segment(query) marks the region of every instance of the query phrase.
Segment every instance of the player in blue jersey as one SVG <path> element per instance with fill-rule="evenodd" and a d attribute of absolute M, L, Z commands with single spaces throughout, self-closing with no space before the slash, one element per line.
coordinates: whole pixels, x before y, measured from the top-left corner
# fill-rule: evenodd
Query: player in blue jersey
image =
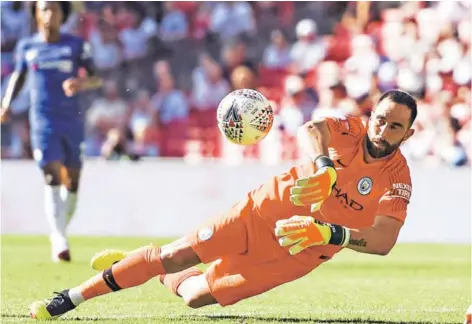
<path fill-rule="evenodd" d="M 95 88 L 101 85 L 101 79 L 94 74 L 89 45 L 76 36 L 60 32 L 60 27 L 66 20 L 70 12 L 71 6 L 69 2 L 51 1 L 38 1 L 32 6 L 38 27 L 38 33 L 19 42 L 16 49 L 16 66 L 9 83 L 1 105 L 1 121 L 8 120 L 11 113 L 10 105 L 25 83 L 26 75 L 29 74 L 31 139 L 33 148 L 33 155 L 43 172 L 45 181 L 45 211 L 51 230 L 52 257 L 54 261 L 70 261 L 69 246 L 65 230 L 75 211 L 81 168 L 81 146 L 84 140 L 84 114 L 81 110 L 77 93 L 84 90 Z M 82 67 L 87 73 L 87 77 L 79 77 L 79 71 Z"/>

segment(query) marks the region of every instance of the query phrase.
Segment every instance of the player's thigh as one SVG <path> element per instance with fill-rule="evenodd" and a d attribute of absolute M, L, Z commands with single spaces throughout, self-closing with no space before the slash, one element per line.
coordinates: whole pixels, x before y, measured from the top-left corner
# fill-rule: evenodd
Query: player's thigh
<path fill-rule="evenodd" d="M 321 264 L 327 260 L 320 258 L 317 262 L 313 262 L 309 265 L 303 264 L 288 254 L 286 256 L 275 259 L 262 262 L 258 262 L 248 256 L 225 257 L 220 260 L 215 261 L 205 272 L 205 276 L 209 286 L 211 294 L 218 302 L 222 306 L 226 306 L 234 304 L 242 300 L 261 294 L 281 285 L 298 279 L 306 275 Z"/>
<path fill-rule="evenodd" d="M 186 237 L 195 252 L 203 263 L 208 263 L 220 258 L 221 256 L 239 254 L 245 253 L 248 249 L 248 221 L 255 213 L 253 201 L 248 196 L 237 203 L 226 212 L 210 220 Z"/>
<path fill-rule="evenodd" d="M 31 141 L 33 153 L 33 157 L 38 164 L 40 168 L 44 170 L 46 166 L 50 169 L 50 165 L 62 164 L 64 159 L 64 149 L 62 145 L 60 136 L 53 132 L 44 132 L 32 130 L 31 137 Z M 53 172 L 54 170 L 48 170 Z"/>
<path fill-rule="evenodd" d="M 80 170 L 82 166 L 82 155 L 84 139 L 84 133 L 81 127 L 77 126 L 73 126 L 67 133 L 62 135 L 61 139 L 65 154 L 64 163 L 67 169 L 71 169 Z"/>

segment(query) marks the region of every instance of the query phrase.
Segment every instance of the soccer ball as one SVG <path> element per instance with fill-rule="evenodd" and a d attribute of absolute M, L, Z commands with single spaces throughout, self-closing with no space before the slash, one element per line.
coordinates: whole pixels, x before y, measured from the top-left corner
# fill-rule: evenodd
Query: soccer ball
<path fill-rule="evenodd" d="M 218 127 L 221 132 L 230 142 L 241 145 L 252 145 L 257 143 L 263 139 L 269 132 L 272 128 L 274 116 L 273 110 L 269 102 L 260 92 L 250 89 L 239 89 L 230 93 L 222 99 L 217 109 L 217 121 Z"/>

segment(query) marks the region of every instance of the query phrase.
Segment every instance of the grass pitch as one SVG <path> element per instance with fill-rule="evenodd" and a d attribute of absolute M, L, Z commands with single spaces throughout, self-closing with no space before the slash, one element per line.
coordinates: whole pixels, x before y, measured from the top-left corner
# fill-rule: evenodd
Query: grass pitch
<path fill-rule="evenodd" d="M 108 295 L 85 303 L 61 319 L 60 323 L 206 323 L 374 323 L 382 324 L 405 323 L 462 323 L 465 311 L 470 303 L 470 246 L 456 245 L 403 244 L 398 246 L 386 257 L 364 255 L 346 250 L 304 278 L 277 288 L 267 293 L 241 302 L 231 307 L 212 306 L 195 310 L 186 308 L 180 299 L 169 292 L 155 279 L 140 287 Z M 31 302 L 49 297 L 53 291 L 58 291 L 76 285 L 95 273 L 89 266 L 89 259 L 96 252 L 106 248 L 117 248 L 132 249 L 153 241 L 161 245 L 167 241 L 141 238 L 115 238 L 73 237 L 71 241 L 73 263 L 56 265 L 50 262 L 49 245 L 47 237 L 3 235 L 2 239 L 1 264 L 1 323 L 34 322 L 29 319 L 28 306 Z"/>

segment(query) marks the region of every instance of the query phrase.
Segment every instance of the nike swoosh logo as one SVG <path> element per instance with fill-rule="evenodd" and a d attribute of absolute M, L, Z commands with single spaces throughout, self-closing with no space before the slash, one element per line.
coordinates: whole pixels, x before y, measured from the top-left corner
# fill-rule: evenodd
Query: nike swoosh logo
<path fill-rule="evenodd" d="M 337 163 L 343 167 L 348 167 L 342 163 L 340 159 L 339 159 L 335 161 L 337 162 Z"/>

